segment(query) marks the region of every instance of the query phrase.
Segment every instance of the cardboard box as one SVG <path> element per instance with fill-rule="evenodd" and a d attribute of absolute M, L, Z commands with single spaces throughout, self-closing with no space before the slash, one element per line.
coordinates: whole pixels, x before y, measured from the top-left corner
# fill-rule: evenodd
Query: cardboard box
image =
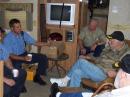
<path fill-rule="evenodd" d="M 33 80 L 34 74 L 35 76 L 36 71 L 31 69 L 27 69 L 27 75 L 26 80 Z"/>
<path fill-rule="evenodd" d="M 59 41 L 51 41 L 50 45 L 48 46 L 43 46 L 41 49 L 41 53 L 44 54 L 49 58 L 56 58 L 62 54 L 64 53 L 65 46 L 63 42 Z"/>

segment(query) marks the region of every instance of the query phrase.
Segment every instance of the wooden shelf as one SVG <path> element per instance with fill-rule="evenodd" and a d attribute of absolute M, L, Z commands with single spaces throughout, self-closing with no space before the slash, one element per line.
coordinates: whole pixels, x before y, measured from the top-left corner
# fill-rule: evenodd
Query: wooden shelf
<path fill-rule="evenodd" d="M 84 6 L 84 5 L 86 6 L 85 4 L 81 5 L 82 4 L 78 1 L 80 0 L 44 0 L 45 6 L 47 2 L 48 3 L 70 3 L 75 4 L 75 12 L 74 21 L 74 25 L 70 26 L 72 25 L 60 25 L 62 26 L 56 25 L 46 24 L 46 32 L 48 36 L 51 33 L 56 32 L 60 33 L 63 37 L 63 41 L 65 44 L 65 51 L 63 51 L 69 55 L 69 59 L 61 63 L 62 64 L 64 65 L 65 69 L 69 70 L 72 65 L 74 64 L 77 59 L 77 47 L 78 49 L 77 43 L 77 39 L 80 26 L 80 24 L 84 25 L 84 24 L 80 22 L 83 22 L 83 19 L 79 19 L 79 18 L 83 18 L 83 14 L 85 13 L 86 14 L 84 10 L 86 10 L 86 8 L 82 6 Z M 66 35 L 67 31 L 70 32 L 68 31 L 72 32 L 73 36 L 73 40 L 71 41 L 67 41 L 66 39 Z M 79 11 L 82 10 L 83 7 L 84 9 L 83 11 Z"/>

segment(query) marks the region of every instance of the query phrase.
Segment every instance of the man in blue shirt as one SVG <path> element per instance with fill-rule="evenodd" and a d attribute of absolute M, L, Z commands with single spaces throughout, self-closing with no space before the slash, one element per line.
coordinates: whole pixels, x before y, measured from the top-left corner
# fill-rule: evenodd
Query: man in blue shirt
<path fill-rule="evenodd" d="M 41 42 L 38 42 L 31 37 L 28 33 L 22 31 L 21 24 L 19 20 L 17 19 L 11 19 L 9 23 L 9 25 L 11 29 L 11 30 L 6 36 L 4 39 L 4 44 L 9 51 L 10 52 L 10 56 L 14 65 L 15 68 L 21 68 L 22 63 L 25 63 L 29 64 L 38 63 L 38 67 L 36 73 L 36 75 L 34 77 L 34 82 L 35 82 L 41 85 L 45 85 L 47 83 L 43 80 L 45 79 L 46 71 L 48 63 L 48 58 L 44 55 L 36 53 L 30 53 L 26 51 L 26 44 L 35 45 L 35 46 L 39 46 L 48 45 Z M 28 56 L 28 54 L 30 55 L 32 56 Z"/>
<path fill-rule="evenodd" d="M 3 41 L 5 31 L 0 27 L 0 43 L 1 41 L 0 46 L 0 61 L 4 61 L 4 79 L 3 77 L 4 83 L 4 97 L 19 97 L 21 92 L 22 92 L 22 88 L 23 89 L 26 78 L 26 71 L 22 69 L 18 69 L 18 73 L 17 77 L 14 77 L 12 71 L 16 68 L 14 68 L 10 59 L 9 58 L 9 54 L 5 48 L 2 43 L 2 39 Z"/>

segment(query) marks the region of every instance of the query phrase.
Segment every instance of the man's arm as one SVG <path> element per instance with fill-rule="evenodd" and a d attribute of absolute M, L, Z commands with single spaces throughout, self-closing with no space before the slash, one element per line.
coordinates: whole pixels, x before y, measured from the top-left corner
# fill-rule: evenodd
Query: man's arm
<path fill-rule="evenodd" d="M 79 58 L 82 58 L 87 60 L 93 63 L 95 63 L 95 61 L 94 57 L 92 57 L 89 55 L 80 55 Z"/>
<path fill-rule="evenodd" d="M 8 57 L 8 59 L 4 61 L 6 67 L 12 70 L 14 68 L 10 59 Z"/>
<path fill-rule="evenodd" d="M 15 81 L 12 79 L 10 79 L 5 77 L 3 78 L 4 82 L 5 83 L 10 86 L 14 86 L 15 85 Z"/>
<path fill-rule="evenodd" d="M 105 32 L 100 29 L 100 32 L 99 39 L 95 42 L 99 45 L 101 45 L 106 43 L 107 39 L 105 33 Z"/>
<path fill-rule="evenodd" d="M 83 44 L 83 40 L 82 39 L 81 40 L 79 36 L 78 39 L 79 48 L 82 49 L 84 48 Z"/>
<path fill-rule="evenodd" d="M 20 56 L 12 54 L 10 54 L 10 58 L 16 60 L 27 61 L 32 59 L 28 56 Z"/>
<path fill-rule="evenodd" d="M 41 46 L 39 47 L 49 45 L 49 43 L 45 42 L 35 42 L 36 43 L 33 45 L 37 46 Z"/>
<path fill-rule="evenodd" d="M 98 45 L 103 45 L 104 44 L 105 45 L 107 40 L 103 32 L 102 31 L 102 35 L 99 35 L 99 39 L 98 39 L 92 44 L 91 49 L 93 52 Z"/>
<path fill-rule="evenodd" d="M 83 41 L 85 37 L 87 29 L 85 28 L 87 27 L 85 27 L 81 29 L 79 34 L 78 37 L 78 44 L 81 50 L 82 49 L 84 48 L 84 44 Z"/>
<path fill-rule="evenodd" d="M 84 54 L 82 55 L 86 54 L 86 49 L 85 49 L 83 44 L 83 40 L 79 38 L 78 41 L 80 54 Z"/>

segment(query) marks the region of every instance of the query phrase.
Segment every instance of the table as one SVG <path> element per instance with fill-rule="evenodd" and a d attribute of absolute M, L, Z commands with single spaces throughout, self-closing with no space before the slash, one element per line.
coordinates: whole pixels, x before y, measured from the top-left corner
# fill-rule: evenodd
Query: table
<path fill-rule="evenodd" d="M 60 70 L 61 68 L 64 72 L 65 73 L 66 73 L 66 69 L 62 66 L 59 64 L 57 63 L 60 61 L 64 61 L 68 59 L 69 57 L 69 55 L 64 53 L 62 54 L 56 58 L 48 58 L 51 62 L 52 60 L 52 64 L 53 63 L 51 68 L 48 69 L 48 71 L 52 71 L 52 70 L 55 66 L 58 72 L 59 76 L 60 78 L 61 76 Z"/>

